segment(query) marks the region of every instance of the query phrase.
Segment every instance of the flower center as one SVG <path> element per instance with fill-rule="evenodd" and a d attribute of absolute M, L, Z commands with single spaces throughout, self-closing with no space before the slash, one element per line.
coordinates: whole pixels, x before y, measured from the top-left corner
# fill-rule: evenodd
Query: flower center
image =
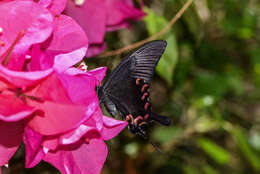
<path fill-rule="evenodd" d="M 78 6 L 82 6 L 84 4 L 85 0 L 74 0 L 75 4 Z"/>
<path fill-rule="evenodd" d="M 3 65 L 5 66 L 8 62 L 11 56 L 13 50 L 15 46 L 21 39 L 24 35 L 24 31 L 21 31 L 21 33 L 20 31 L 14 41 L 9 48 L 6 55 L 5 56 L 2 62 Z M 3 44 L 5 44 L 4 41 Z"/>
<path fill-rule="evenodd" d="M 0 27 L 0 37 L 3 33 L 3 29 L 4 28 Z"/>
<path fill-rule="evenodd" d="M 0 36 L 4 35 L 3 34 L 3 29 L 4 28 L 0 27 Z M 5 42 L 1 41 L 0 42 L 0 47 L 1 47 L 5 46 Z"/>

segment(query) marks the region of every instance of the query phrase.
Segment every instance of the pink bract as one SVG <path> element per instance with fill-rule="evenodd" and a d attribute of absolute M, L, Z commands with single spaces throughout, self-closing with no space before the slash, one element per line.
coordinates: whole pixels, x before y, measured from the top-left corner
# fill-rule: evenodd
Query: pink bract
<path fill-rule="evenodd" d="M 98 101 L 97 97 L 95 93 L 95 80 L 89 76 L 89 78 L 77 76 L 74 77 L 69 75 L 56 73 L 54 74 L 43 82 L 37 87 L 30 91 L 29 95 L 36 96 L 44 100 L 43 103 L 33 101 L 29 101 L 28 104 L 40 110 L 44 111 L 44 113 L 35 113 L 35 116 L 28 120 L 28 125 L 36 131 L 44 135 L 49 135 L 61 133 L 69 130 L 74 128 L 85 120 L 93 114 L 95 110 L 98 105 Z"/>
<path fill-rule="evenodd" d="M 134 20 L 139 20 L 145 15 L 143 11 L 139 9 L 135 8 L 132 0 L 84 0 L 83 4 L 77 5 L 74 0 L 68 0 L 64 13 L 69 16 L 76 20 L 85 31 L 89 39 L 90 44 L 89 49 L 87 53 L 87 57 L 91 57 L 100 53 L 105 50 L 104 40 L 104 36 L 106 31 L 110 31 L 117 30 L 123 28 L 129 27 L 129 19 Z"/>
<path fill-rule="evenodd" d="M 0 4 L 0 25 L 1 29 L 0 38 L 0 58 L 3 60 L 7 54 L 15 40 L 19 35 L 21 38 L 18 43 L 16 43 L 11 53 L 11 57 L 7 65 L 9 69 L 21 71 L 24 66 L 25 61 L 33 56 L 38 58 L 40 60 L 36 60 L 43 66 L 34 66 L 35 60 L 31 64 L 30 70 L 44 70 L 40 68 L 48 69 L 52 67 L 54 62 L 54 57 L 59 54 L 69 53 L 83 47 L 88 48 L 88 40 L 85 33 L 75 21 L 69 17 L 64 15 L 54 15 L 52 10 L 56 10 L 57 13 L 61 13 L 65 7 L 66 2 L 65 0 L 59 1 L 55 0 L 51 1 L 47 0 L 42 0 L 37 3 L 33 1 L 18 1 L 5 1 Z"/>
<path fill-rule="evenodd" d="M 119 121 L 102 115 L 102 114 L 99 108 L 89 120 L 82 124 L 76 129 L 66 133 L 52 137 L 42 136 L 27 128 L 26 129 L 24 137 L 24 141 L 26 149 L 26 167 L 32 167 L 38 163 L 42 159 L 56 167 L 63 174 L 85 174 L 83 173 L 99 174 L 105 161 L 107 154 L 107 148 L 103 140 L 108 140 L 112 138 L 118 134 L 128 123 L 124 121 Z M 95 119 L 94 117 L 102 118 L 100 119 Z"/>
<path fill-rule="evenodd" d="M 86 35 L 79 25 L 71 18 L 67 16 L 63 15 L 59 15 L 61 16 L 55 18 L 54 23 L 54 27 L 53 34 L 49 42 L 47 42 L 46 47 L 47 48 L 45 48 L 47 52 L 62 53 L 70 52 L 83 47 L 87 47 L 88 45 L 88 39 Z"/>
<path fill-rule="evenodd" d="M 86 53 L 88 46 L 88 39 L 85 33 L 80 27 L 73 19 L 69 17 L 64 15 L 60 15 L 59 17 L 55 18 L 54 23 L 54 28 L 52 36 L 48 40 L 41 44 L 35 45 L 31 48 L 30 52 L 26 53 L 31 56 L 31 61 L 28 68 L 30 70 L 43 70 L 51 67 L 55 64 L 60 67 L 66 63 L 57 64 L 56 62 L 61 56 L 64 62 L 73 61 L 73 63 L 66 66 L 72 66 L 82 60 Z"/>
<path fill-rule="evenodd" d="M 107 31 L 112 31 L 117 30 L 122 28 L 126 28 L 130 27 L 129 19 L 136 21 L 136 20 L 140 20 L 145 14 L 142 10 L 135 8 L 133 1 L 134 0 L 106 0 L 106 8 L 110 10 L 107 11 L 106 28 Z"/>
<path fill-rule="evenodd" d="M 29 48 L 33 44 L 40 43 L 44 41 L 49 37 L 51 33 L 53 28 L 52 24 L 53 18 L 49 11 L 41 6 L 32 2 L 28 1 L 9 1 L 11 2 L 1 3 L 0 6 L 0 26 L 2 30 L 0 37 L 0 42 L 2 43 L 0 47 L 0 56 L 2 57 L 6 53 L 13 42 L 20 32 L 25 34 L 20 41 L 15 47 L 12 54 L 13 56 L 11 60 L 9 61 L 7 66 L 12 69 L 19 70 L 21 69 L 24 62 L 25 57 L 25 53 Z M 27 12 L 30 11 L 30 13 Z"/>
<path fill-rule="evenodd" d="M 0 121 L 0 163 L 0 169 L 1 171 L 1 166 L 7 165 L 9 160 L 18 148 L 20 144 L 22 139 L 23 127 L 23 123 L 22 121 L 16 122 L 6 122 Z"/>
<path fill-rule="evenodd" d="M 98 106 L 94 113 L 92 113 L 90 117 L 72 130 L 59 134 L 49 136 L 38 133 L 26 126 L 24 137 L 24 142 L 26 149 L 26 167 L 32 167 L 39 163 L 42 159 L 56 167 L 62 174 L 85 174 L 83 173 L 99 174 L 107 156 L 107 148 L 104 141 L 112 138 L 118 134 L 127 124 L 127 122 L 113 119 L 102 115 L 102 112 Z M 90 71 L 84 72 L 80 70 L 79 71 L 74 68 L 70 68 L 64 73 L 73 76 L 78 76 L 87 79 L 90 77 L 97 79 L 91 81 L 95 83 L 100 80 L 102 80 L 105 74 L 105 68 L 100 68 Z M 85 87 L 75 87 L 75 91 L 71 94 L 75 94 L 78 90 L 83 92 L 75 98 L 74 102 L 79 103 L 83 103 L 86 101 L 84 93 L 88 92 L 88 90 L 81 90 Z M 74 89 L 69 87 L 66 89 Z M 89 80 L 88 83 L 92 83 Z"/>
<path fill-rule="evenodd" d="M 0 65 L 0 85 L 1 89 L 0 100 L 1 105 L 0 110 L 0 120 L 9 121 L 17 121 L 22 119 L 28 116 L 34 112 L 36 110 L 31 106 L 25 104 L 21 97 L 16 96 L 18 91 L 32 86 L 33 86 L 39 83 L 40 83 L 40 81 L 44 79 L 52 73 L 51 69 L 45 71 L 39 72 L 18 72 L 9 70 Z"/>

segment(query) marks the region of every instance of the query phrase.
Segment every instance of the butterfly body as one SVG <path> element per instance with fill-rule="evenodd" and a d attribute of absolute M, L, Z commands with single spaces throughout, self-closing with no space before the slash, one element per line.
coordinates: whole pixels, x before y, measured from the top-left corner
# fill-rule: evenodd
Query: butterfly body
<path fill-rule="evenodd" d="M 114 117 L 118 111 L 121 116 L 124 120 L 128 121 L 128 127 L 131 132 L 140 136 L 147 139 L 147 135 L 143 129 L 144 125 L 148 124 L 154 120 L 164 125 L 169 125 L 171 121 L 168 117 L 161 116 L 152 112 L 151 109 L 151 104 L 149 100 L 149 92 L 150 82 L 154 73 L 157 64 L 166 47 L 166 41 L 153 41 L 143 46 L 123 60 L 115 69 L 111 74 L 106 82 L 103 86 L 98 87 L 98 95 L 101 103 L 105 103 L 104 104 L 108 112 Z"/>

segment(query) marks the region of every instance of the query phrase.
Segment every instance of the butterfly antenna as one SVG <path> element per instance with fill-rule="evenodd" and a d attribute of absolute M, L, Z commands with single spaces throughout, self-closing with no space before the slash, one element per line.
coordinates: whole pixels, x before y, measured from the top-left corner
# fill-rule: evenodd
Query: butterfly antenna
<path fill-rule="evenodd" d="M 158 151 L 156 152 L 159 152 L 160 154 L 164 154 L 163 153 L 158 146 L 151 141 L 148 142 Z"/>

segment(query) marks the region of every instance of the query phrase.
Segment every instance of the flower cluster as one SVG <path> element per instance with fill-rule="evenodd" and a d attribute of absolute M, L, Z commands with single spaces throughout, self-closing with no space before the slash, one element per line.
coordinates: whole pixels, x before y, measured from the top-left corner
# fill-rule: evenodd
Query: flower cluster
<path fill-rule="evenodd" d="M 81 61 L 85 55 L 93 55 L 99 53 L 104 47 L 103 39 L 105 31 L 112 30 L 128 26 L 127 19 L 138 19 L 143 16 L 143 12 L 135 8 L 130 0 L 90 0 L 80 2 L 69 0 L 1 0 L 0 5 L 0 132 L 0 174 L 2 166 L 7 166 L 10 159 L 23 141 L 26 153 L 26 167 L 33 167 L 43 160 L 53 165 L 64 174 L 99 174 L 107 155 L 107 148 L 104 142 L 114 137 L 126 126 L 127 122 L 113 119 L 102 114 L 95 90 L 96 85 L 100 83 L 105 75 L 106 67 L 101 67 L 90 71 L 85 68 L 76 68 L 72 66 Z M 102 46 L 98 51 L 94 46 Z"/>

